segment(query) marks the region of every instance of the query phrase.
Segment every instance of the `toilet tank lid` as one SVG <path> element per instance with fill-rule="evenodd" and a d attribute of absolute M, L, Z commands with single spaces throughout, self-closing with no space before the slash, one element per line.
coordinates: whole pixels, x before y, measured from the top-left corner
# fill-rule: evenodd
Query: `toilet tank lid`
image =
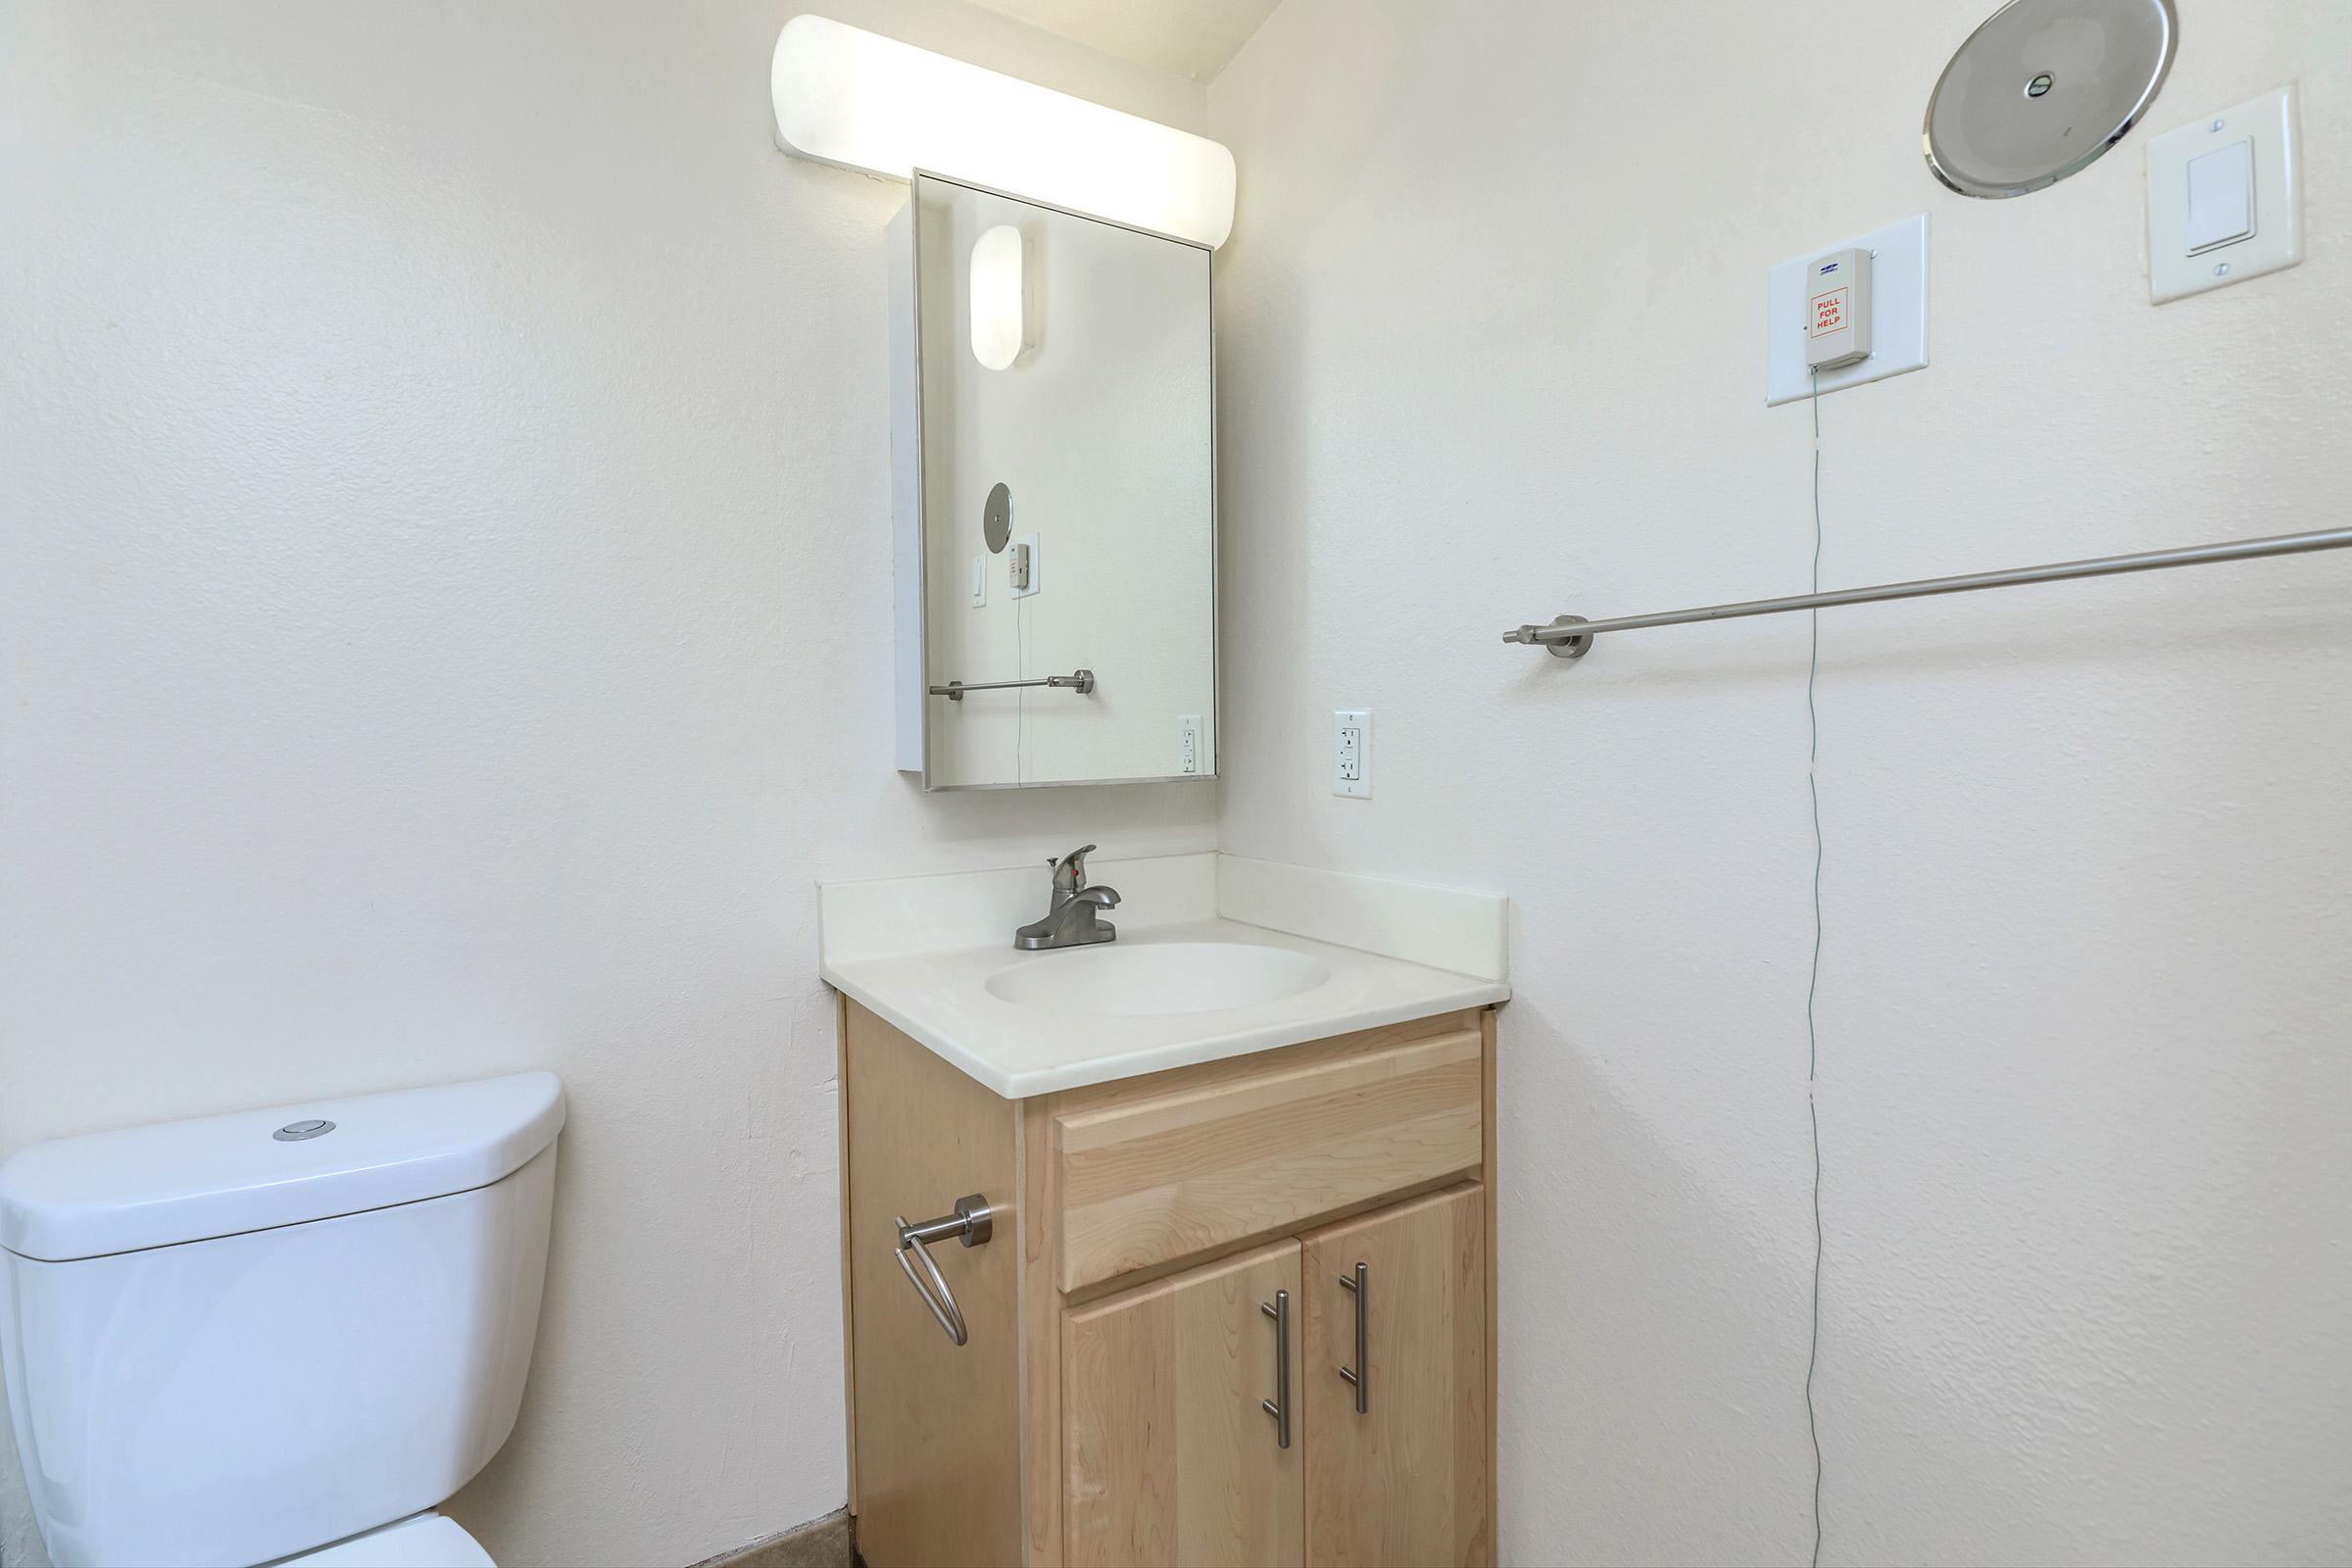
<path fill-rule="evenodd" d="M 0 1165 L 0 1247 L 30 1259 L 65 1261 L 197 1241 L 381 1208 L 484 1187 L 514 1171 L 554 1141 L 566 1113 L 563 1086 L 553 1073 L 533 1072 L 476 1081 L 327 1100 L 78 1136 L 27 1147 Z"/>

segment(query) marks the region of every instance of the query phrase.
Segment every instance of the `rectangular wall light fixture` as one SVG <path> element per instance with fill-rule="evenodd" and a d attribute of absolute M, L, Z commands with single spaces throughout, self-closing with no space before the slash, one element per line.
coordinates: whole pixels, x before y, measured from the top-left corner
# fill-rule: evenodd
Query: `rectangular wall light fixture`
<path fill-rule="evenodd" d="M 776 140 L 790 154 L 903 180 L 919 169 L 1214 248 L 1224 242 L 1232 225 L 1236 182 L 1234 158 L 1223 144 L 806 13 L 788 20 L 778 36 L 771 71 Z"/>

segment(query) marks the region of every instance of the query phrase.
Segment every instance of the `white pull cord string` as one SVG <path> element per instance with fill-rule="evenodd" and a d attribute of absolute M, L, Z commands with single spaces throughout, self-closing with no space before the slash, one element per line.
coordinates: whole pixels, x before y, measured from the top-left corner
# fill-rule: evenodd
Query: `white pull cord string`
<path fill-rule="evenodd" d="M 1821 1499 L 1822 1458 L 1813 1386 L 1819 1357 L 1823 1234 L 1821 1207 L 1821 1147 L 1815 1092 L 1818 1060 L 1818 1041 L 1815 1013 L 1823 932 L 1821 889 L 1823 851 L 1817 773 L 1819 726 L 1815 696 L 1819 658 L 1819 610 L 1810 610 L 1811 637 L 1806 692 L 1808 718 L 1808 781 L 1814 841 L 1813 893 L 1814 938 L 1806 1005 L 1808 1045 L 1807 1105 L 1811 1131 L 1814 1237 L 1810 1345 L 1805 1380 L 1805 1402 L 1814 1461 L 1812 1568 L 1819 1568 L 1822 1541 Z M 1811 373 L 1811 402 L 1813 420 L 1813 544 L 1811 592 L 1820 593 L 1822 541 L 1820 426 L 1818 369 Z"/>

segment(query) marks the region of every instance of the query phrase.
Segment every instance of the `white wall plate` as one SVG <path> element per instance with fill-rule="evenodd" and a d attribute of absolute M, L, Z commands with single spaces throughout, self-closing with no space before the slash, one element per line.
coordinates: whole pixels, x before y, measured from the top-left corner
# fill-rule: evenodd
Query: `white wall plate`
<path fill-rule="evenodd" d="M 2162 303 L 2295 266 L 2302 258 L 2296 92 L 2290 84 L 2150 139 L 2147 150 L 2148 240 L 2152 301 Z M 2250 140 L 2253 185 L 2250 217 L 2253 231 L 2245 237 L 2189 255 L 2189 166 L 2191 161 Z"/>
<path fill-rule="evenodd" d="M 1872 252 L 1872 350 L 1868 359 L 1819 375 L 1819 390 L 1825 394 L 1927 367 L 1926 333 L 1928 248 L 1927 217 L 1923 214 L 1880 230 L 1828 243 L 1770 269 L 1767 295 L 1767 405 L 1778 405 L 1807 398 L 1813 391 L 1805 357 L 1806 265 L 1818 256 L 1848 247 Z"/>

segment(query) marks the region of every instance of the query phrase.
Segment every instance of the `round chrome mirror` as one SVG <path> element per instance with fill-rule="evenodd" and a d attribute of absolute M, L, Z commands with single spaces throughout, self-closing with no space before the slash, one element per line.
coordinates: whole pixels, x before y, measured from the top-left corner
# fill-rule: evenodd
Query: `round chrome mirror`
<path fill-rule="evenodd" d="M 1003 554 L 1008 541 L 1011 518 L 1011 504 L 1007 485 L 1000 481 L 993 486 L 985 499 L 983 513 L 983 533 L 986 546 L 991 553 Z"/>
<path fill-rule="evenodd" d="M 1927 160 L 1936 176 L 1955 192 L 1976 197 L 2014 197 L 2049 186 L 2093 163 L 2142 118 L 2164 80 L 2177 47 L 2178 24 L 2172 0 L 2012 0 L 1972 33 L 1947 65 L 1931 96 L 1923 128 Z"/>

